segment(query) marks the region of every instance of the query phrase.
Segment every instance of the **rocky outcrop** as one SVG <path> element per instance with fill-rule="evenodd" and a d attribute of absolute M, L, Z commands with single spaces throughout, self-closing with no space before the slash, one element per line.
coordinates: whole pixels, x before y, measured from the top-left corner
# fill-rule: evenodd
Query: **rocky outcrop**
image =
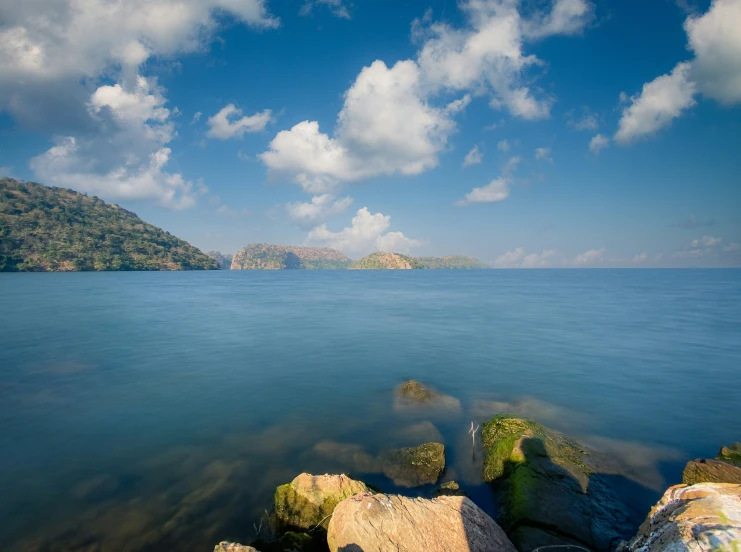
<path fill-rule="evenodd" d="M 515 552 L 514 547 L 500 528 L 492 519 L 467 498 L 446 496 L 430 500 L 397 496 L 363 494 L 347 499 L 338 505 L 329 524 L 327 539 L 331 552 L 416 552 L 420 551 L 433 552 L 467 551 L 474 552 Z"/>
<path fill-rule="evenodd" d="M 230 542 L 223 541 L 214 547 L 214 552 L 260 552 L 252 547 Z"/>
<path fill-rule="evenodd" d="M 329 523 L 329 519 L 337 504 L 346 498 L 369 490 L 364 483 L 352 479 L 344 475 L 326 475 L 316 476 L 304 473 L 295 478 L 291 483 L 283 485 L 277 488 L 274 497 L 276 517 L 284 526 L 307 530 L 318 525 L 326 528 Z"/>
<path fill-rule="evenodd" d="M 433 484 L 437 482 L 445 468 L 445 446 L 440 443 L 426 443 L 416 447 L 406 448 L 385 452 L 380 455 L 381 464 L 384 475 L 393 480 L 396 485 L 407 487 L 414 487 L 426 484 Z"/>
<path fill-rule="evenodd" d="M 740 550 L 741 542 L 741 485 L 710 483 L 689 486 L 681 485 L 671 487 L 651 510 L 636 537 L 619 548 L 619 552 L 677 552 L 681 551 L 704 552 L 711 552 Z"/>
<path fill-rule="evenodd" d="M 741 467 L 741 442 L 735 443 L 728 447 L 722 447 L 716 459 L 722 461 L 730 463 Z"/>
<path fill-rule="evenodd" d="M 415 380 L 407 380 L 396 388 L 395 408 L 402 411 L 406 410 L 423 409 L 441 409 L 453 412 L 460 412 L 461 408 L 461 404 L 459 400 L 451 396 L 443 394 Z"/>
<path fill-rule="evenodd" d="M 682 480 L 683 484 L 692 485 L 699 483 L 724 483 L 741 484 L 741 467 L 736 466 L 723 461 L 706 459 L 699 459 L 688 462 L 683 472 Z"/>
<path fill-rule="evenodd" d="M 510 537 L 519 550 L 532 550 L 540 546 L 566 544 L 575 544 L 599 551 L 612 550 L 626 536 L 625 529 L 629 525 L 625 507 L 599 476 L 597 455 L 576 441 L 530 420 L 508 416 L 498 416 L 482 426 L 482 440 L 485 452 L 484 467 L 484 480 L 501 484 L 501 520 Z"/>

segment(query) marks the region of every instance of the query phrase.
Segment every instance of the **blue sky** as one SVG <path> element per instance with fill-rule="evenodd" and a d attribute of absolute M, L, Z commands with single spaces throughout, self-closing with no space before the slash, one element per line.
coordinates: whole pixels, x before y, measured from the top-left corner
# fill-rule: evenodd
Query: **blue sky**
<path fill-rule="evenodd" d="M 621 266 L 741 266 L 741 0 L 690 1 L 654 0 L 421 0 L 402 3 L 385 0 L 24 0 L 0 6 L 0 173 L 87 192 L 121 205 L 203 249 L 233 252 L 252 241 L 335 247 L 356 258 L 378 249 L 422 255 L 468 254 L 500 267 Z"/>

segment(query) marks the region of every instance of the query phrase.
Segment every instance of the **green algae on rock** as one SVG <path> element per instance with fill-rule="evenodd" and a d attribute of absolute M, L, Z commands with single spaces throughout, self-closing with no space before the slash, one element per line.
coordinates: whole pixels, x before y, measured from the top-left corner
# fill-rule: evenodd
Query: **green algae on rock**
<path fill-rule="evenodd" d="M 441 484 L 437 487 L 433 493 L 435 497 L 444 496 L 463 496 L 465 497 L 469 496 L 466 492 L 461 490 L 459 484 L 455 481 L 448 481 Z"/>
<path fill-rule="evenodd" d="M 414 447 L 382 452 L 380 456 L 383 472 L 388 477 L 393 480 L 396 485 L 407 487 L 414 487 L 426 484 L 435 484 L 445 470 L 445 446 L 440 443 L 431 442 Z"/>
<path fill-rule="evenodd" d="M 320 526 L 326 529 L 329 519 L 337 504 L 346 498 L 370 489 L 362 482 L 353 480 L 345 475 L 329 475 L 315 476 L 304 473 L 296 477 L 291 483 L 279 486 L 276 490 L 274 498 L 276 517 L 284 526 L 307 530 L 313 527 Z"/>
<path fill-rule="evenodd" d="M 510 537 L 519 550 L 531 550 L 540 546 L 574 544 L 600 551 L 612 550 L 624 538 L 628 518 L 624 506 L 598 475 L 598 460 L 593 452 L 573 439 L 531 420 L 502 415 L 492 419 L 482 427 L 482 438 L 485 454 L 483 474 L 485 481 L 501 483 L 502 522 Z"/>
<path fill-rule="evenodd" d="M 736 465 L 741 467 L 741 442 L 737 442 L 728 447 L 722 447 L 716 459 L 722 461 Z"/>

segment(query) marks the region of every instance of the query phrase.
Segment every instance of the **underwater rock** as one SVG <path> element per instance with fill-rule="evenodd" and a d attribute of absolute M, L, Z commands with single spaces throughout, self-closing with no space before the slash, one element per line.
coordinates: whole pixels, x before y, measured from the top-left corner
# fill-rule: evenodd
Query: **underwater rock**
<path fill-rule="evenodd" d="M 736 465 L 741 467 L 741 442 L 737 442 L 728 447 L 722 447 L 716 459 L 722 461 Z"/>
<path fill-rule="evenodd" d="M 484 466 L 484 481 L 501 483 L 502 511 L 501 520 L 513 543 L 521 550 L 532 550 L 540 546 L 577 544 L 598 551 L 612 550 L 625 536 L 625 529 L 628 524 L 627 509 L 598 475 L 596 454 L 576 441 L 530 420 L 508 416 L 498 416 L 482 426 L 482 441 L 485 453 Z"/>
<path fill-rule="evenodd" d="M 682 483 L 688 485 L 693 485 L 699 483 L 724 483 L 741 484 L 741 467 L 736 466 L 723 461 L 706 459 L 697 459 L 687 463 L 682 475 Z"/>
<path fill-rule="evenodd" d="M 468 498 L 447 496 L 436 498 L 431 500 L 379 494 L 364 494 L 349 498 L 338 505 L 329 524 L 327 539 L 331 552 L 416 552 L 420 551 L 433 552 L 467 551 L 474 552 L 515 552 L 515 548 L 498 525 Z"/>
<path fill-rule="evenodd" d="M 260 552 L 253 547 L 225 541 L 223 541 L 214 547 L 214 552 Z"/>
<path fill-rule="evenodd" d="M 434 494 L 436 497 L 441 496 L 469 496 L 466 492 L 461 490 L 459 484 L 455 481 L 449 481 L 441 484 L 435 489 Z"/>
<path fill-rule="evenodd" d="M 661 499 L 651 510 L 635 538 L 619 546 L 619 552 L 676 552 L 683 551 L 702 552 L 737 550 L 741 541 L 741 485 L 717 483 L 706 483 L 689 486 L 679 485 L 669 488 Z"/>
<path fill-rule="evenodd" d="M 364 483 L 352 479 L 344 475 L 327 475 L 315 476 L 303 473 L 294 479 L 291 483 L 279 486 L 276 490 L 274 498 L 276 516 L 283 525 L 300 529 L 309 529 L 318 525 L 326 528 L 329 522 L 329 518 L 337 504 L 346 498 L 369 490 Z"/>
<path fill-rule="evenodd" d="M 415 380 L 408 380 L 397 387 L 395 403 L 395 408 L 402 411 L 405 410 L 424 408 L 441 409 L 458 413 L 461 411 L 461 404 L 459 400 L 451 396 L 442 394 Z"/>
<path fill-rule="evenodd" d="M 406 487 L 414 487 L 426 484 L 433 484 L 437 482 L 445 468 L 445 446 L 440 443 L 427 443 L 414 447 L 382 452 L 380 457 L 383 473 L 398 485 Z"/>

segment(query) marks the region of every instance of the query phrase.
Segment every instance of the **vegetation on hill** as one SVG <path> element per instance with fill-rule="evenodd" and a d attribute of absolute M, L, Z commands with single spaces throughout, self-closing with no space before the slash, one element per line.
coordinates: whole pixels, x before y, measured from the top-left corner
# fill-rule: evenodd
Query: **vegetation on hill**
<path fill-rule="evenodd" d="M 414 260 L 421 268 L 430 269 L 481 269 L 490 268 L 489 266 L 473 257 L 457 255 L 452 256 L 436 257 L 415 257 Z"/>
<path fill-rule="evenodd" d="M 205 254 L 215 260 L 216 260 L 222 270 L 229 270 L 232 263 L 233 255 L 229 254 L 223 254 L 218 251 L 209 251 Z"/>
<path fill-rule="evenodd" d="M 163 230 L 143 221 L 135 214 L 122 208 L 71 190 L 49 187 L 34 183 L 2 178 L 0 182 L 0 271 L 70 271 L 219 269 L 218 263 L 193 246 Z"/>
<path fill-rule="evenodd" d="M 321 269 L 347 269 L 353 261 L 334 249 L 262 244 L 251 244 L 241 249 L 234 257 L 231 266 L 231 270 L 262 270 L 305 269 L 314 270 Z"/>
<path fill-rule="evenodd" d="M 413 257 L 395 253 L 390 253 L 376 252 L 354 263 L 349 267 L 352 269 L 470 269 L 489 268 L 485 264 L 472 257 L 460 256 L 432 257 Z"/>

